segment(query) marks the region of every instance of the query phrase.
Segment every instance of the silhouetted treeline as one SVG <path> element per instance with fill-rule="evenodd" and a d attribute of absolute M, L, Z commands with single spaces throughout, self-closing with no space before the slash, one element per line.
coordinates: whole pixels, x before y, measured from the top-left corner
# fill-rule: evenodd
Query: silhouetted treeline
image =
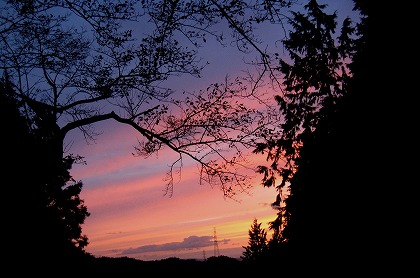
<path fill-rule="evenodd" d="M 205 260 L 183 259 L 172 257 L 166 259 L 150 261 L 146 261 L 125 257 L 115 258 L 103 257 L 93 258 L 89 261 L 85 261 L 83 275 L 88 275 L 91 277 L 108 276 L 109 275 L 117 277 L 130 277 L 127 275 L 140 275 L 144 276 L 151 275 L 158 277 L 161 275 L 175 275 L 178 277 L 210 277 L 214 274 L 214 277 L 220 277 L 241 275 L 246 277 L 247 274 L 256 274 L 258 270 L 259 274 L 270 273 L 268 269 L 260 269 L 255 266 L 227 256 L 220 256 L 216 257 L 210 257 Z"/>

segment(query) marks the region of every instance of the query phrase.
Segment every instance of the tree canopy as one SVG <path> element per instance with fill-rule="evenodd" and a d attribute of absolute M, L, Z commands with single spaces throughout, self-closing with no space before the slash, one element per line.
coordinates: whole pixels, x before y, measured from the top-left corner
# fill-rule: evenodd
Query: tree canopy
<path fill-rule="evenodd" d="M 58 144 L 62 143 L 70 131 L 79 129 L 87 140 L 93 140 L 97 135 L 94 124 L 106 120 L 111 120 L 134 128 L 142 138 L 135 150 L 138 155 L 147 156 L 167 147 L 180 155 L 169 168 L 168 193 L 173 185 L 173 170 L 181 165 L 186 156 L 198 163 L 201 168 L 200 181 L 220 186 L 226 196 L 233 196 L 237 190 L 245 190 L 250 186 L 238 167 L 244 164 L 243 151 L 254 147 L 262 130 L 271 124 L 274 118 L 248 104 L 250 99 L 256 102 L 263 100 L 256 88 L 261 76 L 272 70 L 269 61 L 270 57 L 258 43 L 258 37 L 253 31 L 253 25 L 265 22 L 281 23 L 284 19 L 283 10 L 291 5 L 294 1 L 133 1 L 54 1 L 23 0 L 19 1 L 2 1 L 0 13 L 1 23 L 0 36 L 0 70 L 10 78 L 17 98 L 26 116 L 33 124 L 35 116 L 42 120 L 37 124 L 50 125 Z M 198 51 L 211 39 L 224 46 L 232 43 L 244 54 L 252 50 L 258 55 L 253 64 L 263 69 L 257 76 L 253 76 L 251 84 L 245 84 L 243 79 L 238 78 L 226 79 L 195 92 L 177 92 L 164 85 L 173 78 L 187 75 L 200 77 L 207 61 L 202 61 Z M 224 33 L 225 29 L 231 32 L 230 38 Z M 230 154 L 225 153 L 226 148 L 232 150 Z"/>

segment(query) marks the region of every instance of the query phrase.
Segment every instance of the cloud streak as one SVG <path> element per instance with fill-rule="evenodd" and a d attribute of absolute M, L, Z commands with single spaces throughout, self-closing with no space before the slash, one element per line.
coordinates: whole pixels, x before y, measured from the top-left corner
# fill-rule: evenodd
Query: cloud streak
<path fill-rule="evenodd" d="M 144 245 L 139 247 L 126 249 L 121 252 L 121 255 L 128 255 L 133 254 L 153 252 L 170 251 L 176 251 L 196 249 L 212 246 L 214 244 L 213 237 L 209 236 L 190 236 L 179 242 L 173 242 L 157 245 L 158 244 L 148 245 Z M 225 239 L 224 242 L 230 241 Z"/>

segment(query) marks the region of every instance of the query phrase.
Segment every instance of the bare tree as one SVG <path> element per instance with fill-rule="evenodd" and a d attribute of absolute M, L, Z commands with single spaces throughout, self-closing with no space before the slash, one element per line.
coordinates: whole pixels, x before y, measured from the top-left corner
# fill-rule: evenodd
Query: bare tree
<path fill-rule="evenodd" d="M 37 122 L 49 127 L 57 147 L 57 154 L 63 157 L 65 137 L 71 130 L 79 129 L 87 140 L 94 140 L 97 135 L 94 124 L 108 119 L 133 127 L 144 139 L 136 148 L 138 155 L 147 156 L 168 147 L 180 156 L 169 168 L 168 193 L 172 191 L 174 168 L 181 166 L 184 158 L 188 157 L 196 161 L 201 168 L 200 180 L 213 185 L 219 185 L 226 196 L 232 197 L 238 189 L 245 190 L 250 186 L 240 167 L 245 167 L 244 149 L 254 149 L 261 134 L 266 134 L 276 119 L 270 111 L 261 111 L 253 104 L 249 107 L 250 100 L 261 101 L 261 96 L 257 94 L 257 89 L 264 75 L 271 72 L 269 55 L 259 44 L 258 38 L 253 33 L 253 24 L 262 22 L 281 23 L 283 9 L 290 6 L 292 1 L 178 1 L 174 0 L 144 1 L 26 0 L 0 2 L 0 65 L 3 75 L 7 75 L 14 85 L 17 99 L 23 103 L 24 113 L 29 120 L 37 118 Z M 209 40 L 215 40 L 223 46 L 233 43 L 237 49 L 245 54 L 251 51 L 258 54 L 252 63 L 260 69 L 249 87 L 239 78 L 227 79 L 222 82 L 210 85 L 205 89 L 193 92 L 177 92 L 166 86 L 173 77 L 188 75 L 200 77 L 207 61 L 200 60 L 199 50 Z M 219 26 L 225 26 L 231 33 L 230 40 Z"/>

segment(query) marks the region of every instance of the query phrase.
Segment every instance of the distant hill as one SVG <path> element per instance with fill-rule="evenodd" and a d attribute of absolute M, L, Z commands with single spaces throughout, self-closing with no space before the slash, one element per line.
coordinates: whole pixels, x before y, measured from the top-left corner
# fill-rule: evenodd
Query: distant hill
<path fill-rule="evenodd" d="M 125 257 L 116 258 L 104 257 L 92 258 L 84 262 L 82 266 L 83 270 L 77 273 L 91 277 L 101 277 L 98 275 L 109 277 L 130 277 L 127 275 L 136 275 L 148 273 L 156 277 L 156 275 L 179 275 L 176 277 L 208 277 L 211 275 L 218 277 L 228 275 L 234 275 L 231 277 L 239 277 L 236 275 L 245 275 L 247 278 L 249 274 L 254 273 L 257 269 L 259 274 L 264 274 L 264 270 L 255 264 L 246 263 L 237 259 L 224 256 L 210 257 L 206 260 L 184 259 L 173 257 L 161 260 L 150 261 L 146 261 Z"/>

